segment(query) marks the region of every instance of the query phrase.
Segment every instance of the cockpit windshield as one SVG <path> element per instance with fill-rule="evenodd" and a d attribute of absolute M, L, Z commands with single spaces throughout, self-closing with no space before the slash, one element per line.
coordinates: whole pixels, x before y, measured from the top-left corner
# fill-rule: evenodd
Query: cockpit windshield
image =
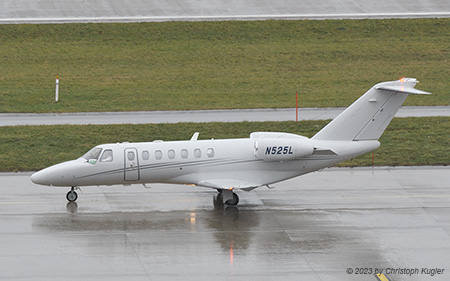
<path fill-rule="evenodd" d="M 101 153 L 102 149 L 103 148 L 97 147 L 95 147 L 89 151 L 84 155 L 83 156 L 84 159 L 89 160 L 93 159 L 98 160 L 99 157 Z"/>

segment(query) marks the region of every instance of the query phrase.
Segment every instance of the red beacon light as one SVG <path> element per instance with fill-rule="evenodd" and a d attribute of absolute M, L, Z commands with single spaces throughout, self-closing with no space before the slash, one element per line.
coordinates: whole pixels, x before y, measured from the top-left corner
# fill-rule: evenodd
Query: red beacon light
<path fill-rule="evenodd" d="M 405 78 L 404 77 L 400 78 L 399 82 L 400 81 L 401 82 L 405 82 Z"/>

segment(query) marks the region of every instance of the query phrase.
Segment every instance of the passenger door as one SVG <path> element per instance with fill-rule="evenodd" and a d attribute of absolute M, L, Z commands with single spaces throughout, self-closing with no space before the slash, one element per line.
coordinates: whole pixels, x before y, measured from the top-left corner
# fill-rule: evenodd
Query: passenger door
<path fill-rule="evenodd" d="M 137 149 L 135 148 L 126 148 L 124 151 L 124 180 L 127 181 L 135 181 L 140 179 L 139 166 L 138 156 Z"/>

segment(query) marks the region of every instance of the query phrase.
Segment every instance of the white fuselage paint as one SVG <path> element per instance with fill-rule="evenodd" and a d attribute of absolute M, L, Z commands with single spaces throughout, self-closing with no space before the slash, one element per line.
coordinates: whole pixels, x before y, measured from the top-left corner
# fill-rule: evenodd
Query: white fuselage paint
<path fill-rule="evenodd" d="M 105 144 L 99 146 L 103 153 L 107 150 L 112 150 L 114 160 L 106 162 L 100 160 L 92 161 L 82 158 L 58 164 L 45 169 L 33 175 L 33 181 L 54 186 L 80 186 L 148 183 L 171 183 L 201 185 L 209 180 L 228 179 L 261 185 L 274 183 L 320 169 L 374 150 L 380 145 L 378 141 L 349 142 L 329 141 L 316 141 L 316 147 L 325 147 L 334 151 L 338 155 L 329 155 L 313 154 L 307 157 L 286 161 L 281 160 L 265 161 L 255 156 L 255 142 L 258 138 L 210 140 L 157 142 Z M 129 161 L 127 155 L 129 151 L 136 151 L 134 161 Z M 157 154 L 161 154 L 161 159 L 156 158 Z M 148 160 L 143 156 L 148 153 Z M 196 155 L 196 151 L 200 151 L 200 155 Z"/>

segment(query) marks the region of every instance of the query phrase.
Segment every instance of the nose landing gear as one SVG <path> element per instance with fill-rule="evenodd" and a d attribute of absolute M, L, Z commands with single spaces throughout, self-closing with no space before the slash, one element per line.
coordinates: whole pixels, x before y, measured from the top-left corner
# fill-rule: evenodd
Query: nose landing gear
<path fill-rule="evenodd" d="M 75 189 L 79 189 L 75 187 L 71 187 L 71 189 L 66 195 L 66 199 L 70 202 L 75 202 L 77 200 L 78 196 L 78 195 L 75 191 Z"/>

